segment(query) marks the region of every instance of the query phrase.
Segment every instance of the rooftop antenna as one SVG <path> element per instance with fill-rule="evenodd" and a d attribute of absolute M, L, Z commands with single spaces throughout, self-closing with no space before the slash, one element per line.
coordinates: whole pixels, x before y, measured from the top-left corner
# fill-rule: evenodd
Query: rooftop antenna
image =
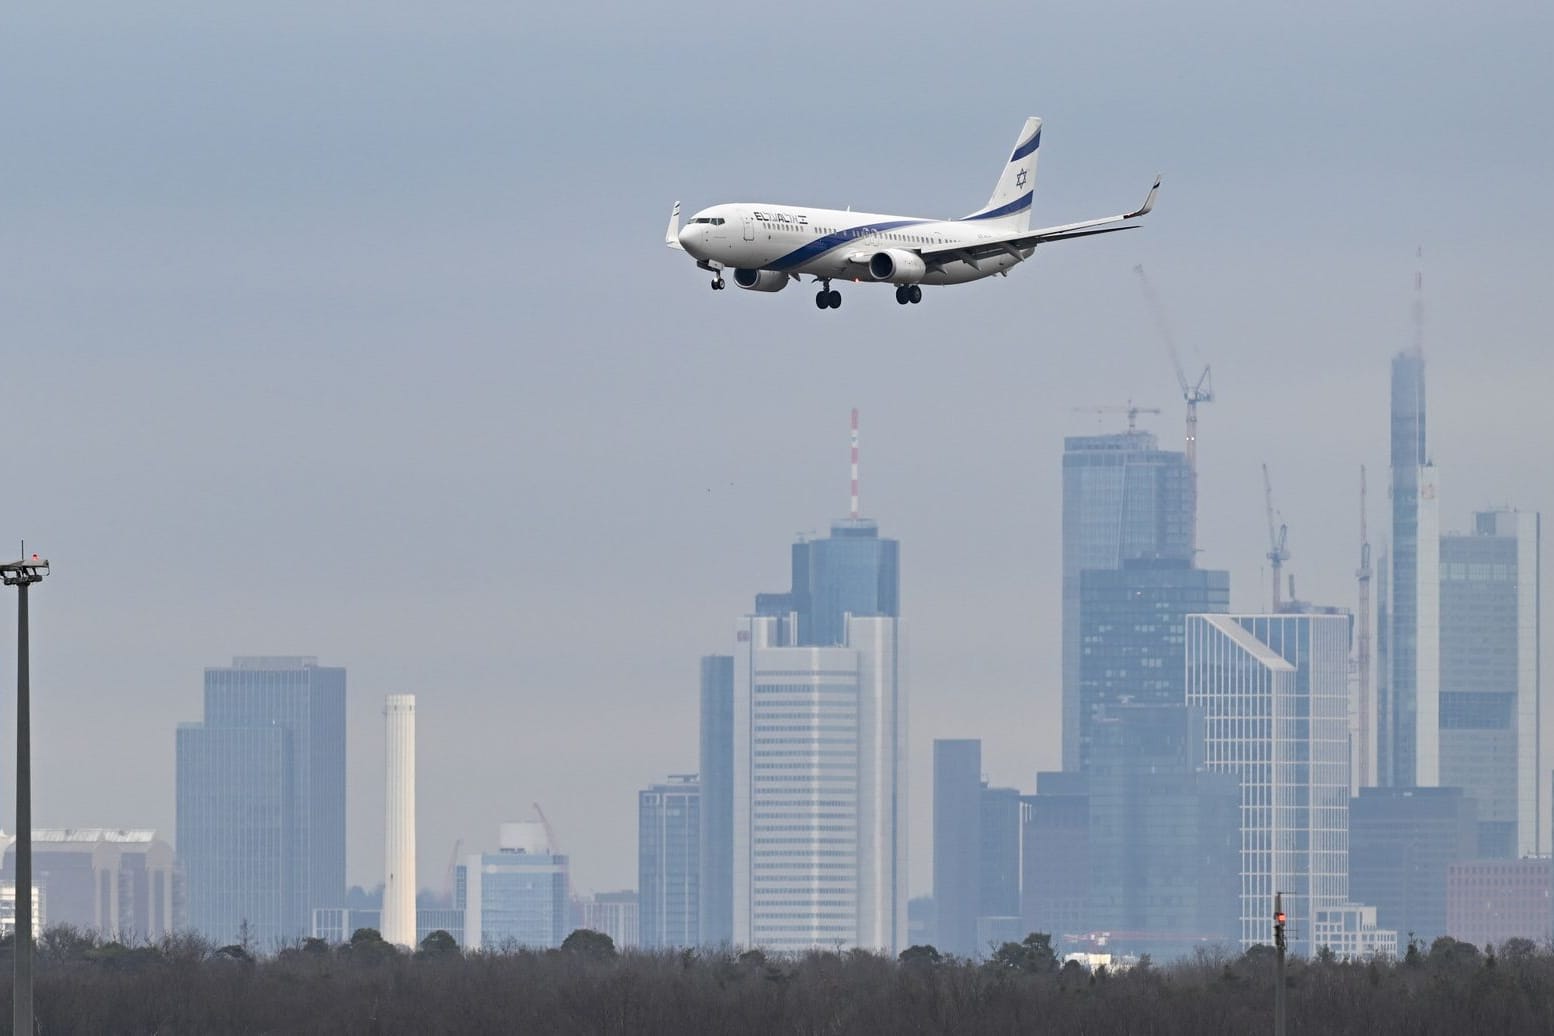
<path fill-rule="evenodd" d="M 1423 353 L 1424 327 L 1424 305 L 1422 293 L 1422 245 L 1416 248 L 1415 296 L 1413 304 L 1414 348 L 1416 355 L 1422 357 Z"/>
<path fill-rule="evenodd" d="M 1356 572 L 1358 587 L 1358 620 L 1356 661 L 1358 672 L 1358 773 L 1357 787 L 1370 787 L 1374 782 L 1371 773 L 1371 701 L 1372 691 L 1371 668 L 1371 582 L 1373 574 L 1366 518 L 1367 486 L 1366 468 L 1361 464 L 1360 473 L 1360 565 Z"/>
<path fill-rule="evenodd" d="M 860 516 L 859 489 L 859 411 L 855 406 L 851 411 L 851 432 L 850 436 L 851 452 L 851 507 L 850 511 L 851 519 L 858 520 Z"/>

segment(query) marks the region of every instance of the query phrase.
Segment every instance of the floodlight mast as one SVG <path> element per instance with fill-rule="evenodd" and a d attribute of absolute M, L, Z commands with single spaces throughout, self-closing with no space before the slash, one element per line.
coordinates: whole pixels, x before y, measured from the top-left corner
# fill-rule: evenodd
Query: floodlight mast
<path fill-rule="evenodd" d="M 13 1032 L 30 1034 L 35 1031 L 33 1005 L 33 926 L 30 767 L 30 734 L 28 589 L 49 573 L 49 562 L 34 554 L 29 558 L 0 565 L 0 582 L 18 589 L 16 843 L 14 897 L 14 929 Z"/>

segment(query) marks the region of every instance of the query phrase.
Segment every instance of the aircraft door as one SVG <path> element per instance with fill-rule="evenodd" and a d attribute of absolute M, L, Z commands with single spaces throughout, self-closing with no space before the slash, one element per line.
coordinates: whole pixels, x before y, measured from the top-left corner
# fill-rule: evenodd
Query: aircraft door
<path fill-rule="evenodd" d="M 746 216 L 743 220 L 743 239 L 746 241 L 755 241 L 755 222 L 752 217 Z"/>

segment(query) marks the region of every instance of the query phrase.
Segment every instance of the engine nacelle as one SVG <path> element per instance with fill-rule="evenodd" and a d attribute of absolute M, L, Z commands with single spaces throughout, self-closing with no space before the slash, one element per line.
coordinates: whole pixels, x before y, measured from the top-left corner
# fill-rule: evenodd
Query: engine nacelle
<path fill-rule="evenodd" d="M 735 284 L 744 289 L 765 292 L 774 292 L 782 290 L 788 283 L 790 278 L 787 274 L 774 271 L 739 268 L 734 271 Z"/>
<path fill-rule="evenodd" d="M 920 255 L 903 249 L 887 249 L 876 253 L 870 258 L 868 266 L 871 278 L 875 281 L 889 282 L 899 284 L 912 284 L 921 281 L 926 274 L 926 264 Z"/>

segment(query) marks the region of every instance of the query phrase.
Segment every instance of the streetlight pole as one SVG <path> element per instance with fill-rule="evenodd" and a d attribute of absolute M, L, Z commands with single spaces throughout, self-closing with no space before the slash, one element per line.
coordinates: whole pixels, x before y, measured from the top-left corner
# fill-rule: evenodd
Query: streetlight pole
<path fill-rule="evenodd" d="M 1285 972 L 1286 944 L 1286 915 L 1282 906 L 1282 893 L 1275 892 L 1274 932 L 1276 953 L 1275 976 L 1275 1036 L 1286 1036 L 1286 995 Z"/>
<path fill-rule="evenodd" d="M 49 572 L 49 563 L 34 553 L 30 559 L 0 565 L 0 582 L 18 589 L 16 840 L 15 844 L 14 927 L 13 1033 L 30 1035 L 35 1031 L 33 1005 L 33 928 L 30 766 L 30 737 L 28 588 Z"/>

